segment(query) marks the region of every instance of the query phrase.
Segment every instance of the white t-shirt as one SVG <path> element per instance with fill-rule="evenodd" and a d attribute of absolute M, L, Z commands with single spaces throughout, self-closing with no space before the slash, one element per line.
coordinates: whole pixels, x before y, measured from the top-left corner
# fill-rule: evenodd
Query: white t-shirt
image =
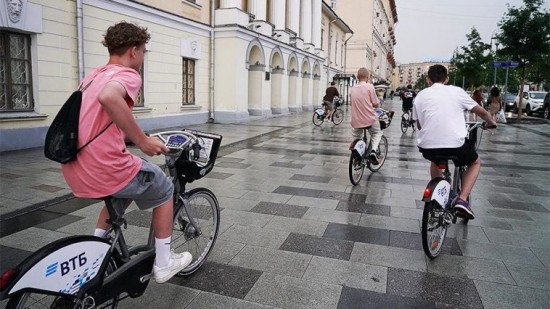
<path fill-rule="evenodd" d="M 429 149 L 438 148 L 456 148 L 461 147 L 464 143 L 467 132 L 464 111 L 473 109 L 478 104 L 461 88 L 454 86 L 448 86 L 440 83 L 436 83 L 429 87 L 419 92 L 414 101 L 413 114 L 413 119 L 419 122 L 421 129 L 418 133 L 418 147 Z"/>

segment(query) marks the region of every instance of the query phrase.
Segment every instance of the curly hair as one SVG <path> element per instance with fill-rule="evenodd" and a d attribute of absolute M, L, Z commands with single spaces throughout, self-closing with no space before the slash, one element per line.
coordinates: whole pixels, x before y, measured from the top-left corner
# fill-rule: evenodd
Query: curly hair
<path fill-rule="evenodd" d="M 121 55 L 125 53 L 128 48 L 145 44 L 150 40 L 150 35 L 147 31 L 147 28 L 140 27 L 135 24 L 123 21 L 121 22 L 109 27 L 104 35 L 104 39 L 102 43 L 108 50 L 110 55 Z"/>

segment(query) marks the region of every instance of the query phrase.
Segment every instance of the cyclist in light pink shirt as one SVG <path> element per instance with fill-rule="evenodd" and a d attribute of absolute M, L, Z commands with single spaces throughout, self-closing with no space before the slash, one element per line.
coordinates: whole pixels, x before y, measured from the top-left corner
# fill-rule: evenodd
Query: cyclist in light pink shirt
<path fill-rule="evenodd" d="M 77 197 L 92 198 L 100 198 L 110 196 L 135 202 L 141 210 L 153 208 L 152 224 L 154 232 L 156 254 L 153 270 L 155 280 L 159 283 L 163 283 L 190 264 L 192 257 L 188 252 L 178 254 L 171 252 L 170 246 L 173 223 L 173 186 L 160 168 L 134 155 L 125 148 L 125 136 L 139 147 L 141 151 L 150 156 L 168 153 L 168 148 L 155 137 L 148 137 L 138 125 L 132 113 L 132 109 L 142 82 L 138 70 L 143 63 L 146 44 L 151 37 L 146 29 L 130 23 L 121 22 L 108 28 L 102 44 L 107 47 L 109 52 L 109 60 L 107 64 L 91 71 L 84 79 L 82 84 L 87 86 L 83 94 L 79 122 L 79 147 L 92 140 L 88 145 L 79 152 L 77 159 L 61 166 L 66 181 Z M 105 206 L 100 213 L 96 227 L 95 236 L 104 236 L 109 227 L 107 223 L 108 213 Z"/>
<path fill-rule="evenodd" d="M 371 136 L 372 147 L 373 151 L 369 155 L 371 160 L 376 166 L 378 163 L 378 159 L 374 150 L 377 149 L 383 135 L 378 118 L 374 109 L 379 107 L 379 101 L 374 88 L 373 84 L 369 83 L 370 74 L 366 68 L 360 68 L 357 73 L 358 83 L 352 87 L 350 92 L 352 109 L 351 120 L 352 132 L 353 138 L 362 138 L 364 129 L 368 128 L 368 131 Z"/>

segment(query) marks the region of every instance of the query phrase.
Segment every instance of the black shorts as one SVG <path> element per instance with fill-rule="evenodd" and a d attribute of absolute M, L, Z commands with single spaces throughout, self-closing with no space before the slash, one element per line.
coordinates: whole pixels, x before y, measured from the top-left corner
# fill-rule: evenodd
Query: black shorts
<path fill-rule="evenodd" d="M 472 163 L 478 159 L 478 155 L 473 144 L 474 143 L 465 142 L 461 147 L 457 148 L 439 148 L 427 149 L 418 147 L 424 158 L 433 162 L 438 163 L 431 159 L 434 156 L 453 156 L 459 159 L 453 163 L 457 166 L 464 166 L 468 165 Z"/>

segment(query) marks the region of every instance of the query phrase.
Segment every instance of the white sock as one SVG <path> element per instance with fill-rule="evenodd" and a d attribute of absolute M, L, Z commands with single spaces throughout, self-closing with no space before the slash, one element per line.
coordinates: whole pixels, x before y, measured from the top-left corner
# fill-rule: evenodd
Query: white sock
<path fill-rule="evenodd" d="M 94 232 L 94 236 L 101 237 L 105 237 L 106 230 L 100 228 L 96 228 Z"/>
<path fill-rule="evenodd" d="M 160 239 L 155 237 L 155 244 L 156 252 L 155 265 L 158 267 L 165 267 L 169 265 L 171 252 L 170 247 L 171 241 L 171 237 L 163 238 L 165 239 Z"/>

